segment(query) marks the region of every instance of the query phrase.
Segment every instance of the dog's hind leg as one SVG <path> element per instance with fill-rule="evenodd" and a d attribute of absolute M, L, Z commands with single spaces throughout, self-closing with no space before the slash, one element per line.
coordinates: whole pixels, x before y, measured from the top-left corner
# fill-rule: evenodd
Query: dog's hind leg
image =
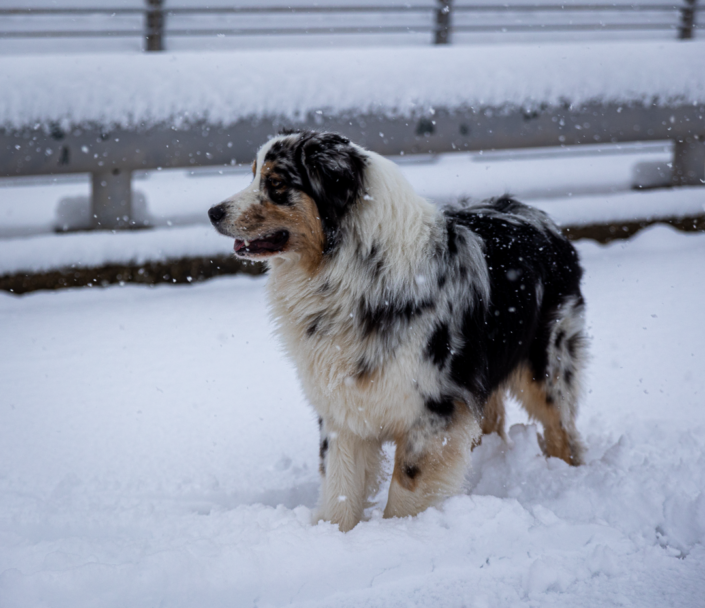
<path fill-rule="evenodd" d="M 511 392 L 518 398 L 532 418 L 542 423 L 544 428 L 543 447 L 547 455 L 558 457 L 573 465 L 582 464 L 584 448 L 575 424 L 578 410 L 578 403 L 582 390 L 582 378 L 587 357 L 587 346 L 584 334 L 584 304 L 582 298 L 578 295 L 566 298 L 558 309 L 554 311 L 552 319 L 548 325 L 548 333 L 542 346 L 535 343 L 535 360 L 545 359 L 545 367 L 538 377 L 533 367 L 539 366 L 536 362 L 532 365 L 528 363 L 519 366 L 510 381 Z M 540 351 L 542 358 L 536 355 Z"/>
<path fill-rule="evenodd" d="M 323 520 L 338 524 L 341 531 L 347 531 L 353 528 L 361 519 L 370 492 L 374 491 L 377 486 L 381 456 L 381 443 L 374 439 L 363 439 L 351 433 L 331 430 L 324 424 L 321 429 L 320 463 L 321 483 L 320 505 L 314 521 Z"/>
<path fill-rule="evenodd" d="M 397 437 L 394 468 L 384 517 L 400 517 L 415 515 L 445 498 L 458 493 L 464 482 L 471 446 L 480 436 L 481 430 L 477 420 L 466 404 L 455 402 L 453 414 L 447 418 L 429 414 L 423 417 L 404 435 Z"/>
<path fill-rule="evenodd" d="M 575 410 L 561 398 L 557 400 L 551 397 L 547 389 L 547 380 L 539 381 L 535 380 L 527 367 L 522 367 L 515 373 L 511 390 L 514 395 L 521 403 L 531 418 L 541 423 L 544 429 L 542 447 L 546 455 L 560 458 L 569 464 L 574 465 L 582 464 L 582 456 L 583 448 L 581 440 L 575 425 Z"/>
<path fill-rule="evenodd" d="M 584 338 L 581 332 L 577 332 L 567 337 L 560 325 L 558 331 L 553 333 L 548 350 L 548 365 L 544 378 L 535 378 L 529 365 L 522 365 L 514 373 L 510 384 L 512 392 L 522 404 L 530 416 L 541 423 L 544 429 L 543 443 L 542 447 L 547 455 L 560 458 L 572 465 L 579 465 L 583 463 L 584 446 L 576 427 L 576 422 L 585 354 Z"/>
<path fill-rule="evenodd" d="M 506 440 L 505 429 L 505 405 L 504 401 L 505 395 L 505 387 L 501 386 L 494 391 L 488 399 L 483 409 L 481 422 L 481 426 L 483 435 L 495 432 L 502 438 Z"/>

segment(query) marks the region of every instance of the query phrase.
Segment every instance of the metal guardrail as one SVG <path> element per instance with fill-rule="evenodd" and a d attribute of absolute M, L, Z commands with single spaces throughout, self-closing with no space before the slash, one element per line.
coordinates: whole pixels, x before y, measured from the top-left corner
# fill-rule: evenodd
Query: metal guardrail
<path fill-rule="evenodd" d="M 57 126 L 49 133 L 39 129 L 0 133 L 0 176 L 36 175 L 86 172 L 92 174 L 92 207 L 96 228 L 114 229 L 134 226 L 131 209 L 131 175 L 133 171 L 159 168 L 228 165 L 250 162 L 260 144 L 283 127 L 308 128 L 341 132 L 363 146 L 385 155 L 507 149 L 584 144 L 668 140 L 676 141 L 671 181 L 673 186 L 705 184 L 705 104 L 666 107 L 655 105 L 609 103 L 588 105 L 578 108 L 566 107 L 496 112 L 492 108 L 456 110 L 435 109 L 434 114 L 410 118 L 387 118 L 378 115 L 336 116 L 311 115 L 296 123 L 275 117 L 255 121 L 243 120 L 226 127 L 217 127 L 201 122 L 181 131 L 161 126 L 133 130 L 117 129 L 110 131 L 88 126 L 65 132 Z"/>
<path fill-rule="evenodd" d="M 99 125 L 82 125 L 66 132 L 57 125 L 47 132 L 42 127 L 0 132 L 0 177 L 71 173 L 91 173 L 94 227 L 111 229 L 133 227 L 131 179 L 132 171 L 174 167 L 219 166 L 250 161 L 259 145 L 282 127 L 326 129 L 341 132 L 362 145 L 383 154 L 436 153 L 616 142 L 671 140 L 675 142 L 671 185 L 705 185 L 705 105 L 684 104 L 667 107 L 655 105 L 606 103 L 575 108 L 571 106 L 496 112 L 497 108 L 436 109 L 435 114 L 404 118 L 386 118 L 378 115 L 334 116 L 310 115 L 296 123 L 274 116 L 256 121 L 243 120 L 221 128 L 202 122 L 176 131 L 167 125 L 110 130 Z M 338 6 L 297 8 L 296 12 L 394 11 L 435 11 L 435 42 L 446 45 L 459 26 L 452 26 L 452 14 L 464 11 L 502 11 L 569 10 L 573 11 L 610 10 L 614 5 L 583 4 L 549 5 L 454 5 L 451 0 L 439 0 L 436 6 L 377 7 Z M 163 49 L 165 31 L 172 36 L 164 20 L 177 13 L 262 13 L 276 11 L 287 13 L 295 11 L 282 7 L 177 8 L 164 10 L 162 0 L 148 0 L 145 37 L 148 50 Z M 693 36 L 697 0 L 685 0 L 679 37 L 686 39 Z M 43 14 L 83 14 L 89 9 L 42 9 Z M 32 9 L 1 9 L 0 14 L 25 14 Z M 143 13 L 142 8 L 111 10 L 115 13 Z M 652 10 L 656 5 L 634 5 L 634 10 Z M 657 5 L 673 11 L 673 5 Z M 102 13 L 112 9 L 95 9 Z"/>
<path fill-rule="evenodd" d="M 697 0 L 679 0 L 674 4 L 618 4 L 614 3 L 550 4 L 459 4 L 449 0 L 434 0 L 434 4 L 408 4 L 376 6 L 355 5 L 303 6 L 280 6 L 166 7 L 164 0 L 145 0 L 145 8 L 39 8 L 21 7 L 0 9 L 0 16 L 41 16 L 59 18 L 97 15 L 143 16 L 142 29 L 23 29 L 15 31 L 0 27 L 0 38 L 143 37 L 147 51 L 163 51 L 168 37 L 223 36 L 315 35 L 433 33 L 435 44 L 449 44 L 453 33 L 545 33 L 595 31 L 672 31 L 681 39 L 692 39 L 697 26 L 696 15 L 705 8 L 697 5 Z M 271 15 L 290 16 L 313 15 L 325 16 L 362 14 L 403 16 L 416 14 L 429 16 L 426 25 L 405 25 L 388 22 L 371 25 L 343 25 L 335 24 L 264 27 L 203 27 L 193 26 L 169 27 L 170 19 L 179 17 Z M 497 23 L 456 23 L 455 17 L 467 16 L 476 17 L 490 14 L 499 16 Z M 545 17 L 533 23 L 508 23 L 502 20 L 507 14 L 521 14 Z M 636 20 L 632 17 L 646 13 L 661 14 L 654 22 Z M 592 21 L 572 22 L 572 16 L 593 15 Z M 556 15 L 571 16 L 567 22 L 553 22 Z M 608 14 L 616 19 L 609 23 L 603 18 Z M 673 19 L 674 13 L 679 13 L 679 18 Z"/>

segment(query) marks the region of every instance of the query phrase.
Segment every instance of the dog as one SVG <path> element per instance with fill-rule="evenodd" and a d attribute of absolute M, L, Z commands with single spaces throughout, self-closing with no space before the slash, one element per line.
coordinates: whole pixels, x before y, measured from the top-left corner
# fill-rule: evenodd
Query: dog
<path fill-rule="evenodd" d="M 585 361 L 584 302 L 580 288 L 582 271 L 576 251 L 546 214 L 505 196 L 473 206 L 439 208 L 417 195 L 393 162 L 334 133 L 285 131 L 261 146 L 252 165 L 253 181 L 246 189 L 208 210 L 211 222 L 220 233 L 234 239 L 234 255 L 245 260 L 266 261 L 269 267 L 268 294 L 277 330 L 297 370 L 306 395 L 319 417 L 321 493 L 315 520 L 331 521 L 347 532 L 360 522 L 370 497 L 378 490 L 383 442 L 395 442 L 396 449 L 385 517 L 412 516 L 462 490 L 471 449 L 489 432 L 504 436 L 504 397 L 509 391 L 543 427 L 542 446 L 546 454 L 579 466 L 585 450 L 575 424 Z"/>

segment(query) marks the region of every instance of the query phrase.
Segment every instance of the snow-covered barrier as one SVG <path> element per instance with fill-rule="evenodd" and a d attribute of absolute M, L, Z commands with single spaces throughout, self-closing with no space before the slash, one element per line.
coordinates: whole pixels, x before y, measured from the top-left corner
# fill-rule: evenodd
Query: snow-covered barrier
<path fill-rule="evenodd" d="M 112 228 L 130 224 L 130 175 L 133 170 L 249 162 L 258 146 L 282 127 L 329 129 L 337 131 L 384 155 L 671 139 L 676 142 L 672 184 L 705 184 L 705 42 L 679 42 L 483 47 L 355 49 L 128 55 L 80 55 L 0 58 L 0 176 L 85 172 L 93 174 L 93 209 L 97 226 Z"/>

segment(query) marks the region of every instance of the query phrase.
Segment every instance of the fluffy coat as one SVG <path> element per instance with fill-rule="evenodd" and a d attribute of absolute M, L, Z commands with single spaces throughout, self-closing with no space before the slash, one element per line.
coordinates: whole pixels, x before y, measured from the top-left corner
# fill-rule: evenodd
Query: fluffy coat
<path fill-rule="evenodd" d="M 504 437 L 504 396 L 509 390 L 544 428 L 544 452 L 574 465 L 581 464 L 583 447 L 575 425 L 585 357 L 584 302 L 580 290 L 581 271 L 576 251 L 545 214 L 505 196 L 474 206 L 440 209 L 416 194 L 394 163 L 335 134 L 306 132 L 279 135 L 262 146 L 253 165 L 253 182 L 249 187 L 208 211 L 218 231 L 235 239 L 236 256 L 269 263 L 268 293 L 277 329 L 297 370 L 307 397 L 319 416 L 322 493 L 317 518 L 336 523 L 345 531 L 359 523 L 368 499 L 378 486 L 382 443 L 392 441 L 396 444 L 394 470 L 384 517 L 413 515 L 461 489 L 471 450 L 483 433 L 497 432 Z"/>

